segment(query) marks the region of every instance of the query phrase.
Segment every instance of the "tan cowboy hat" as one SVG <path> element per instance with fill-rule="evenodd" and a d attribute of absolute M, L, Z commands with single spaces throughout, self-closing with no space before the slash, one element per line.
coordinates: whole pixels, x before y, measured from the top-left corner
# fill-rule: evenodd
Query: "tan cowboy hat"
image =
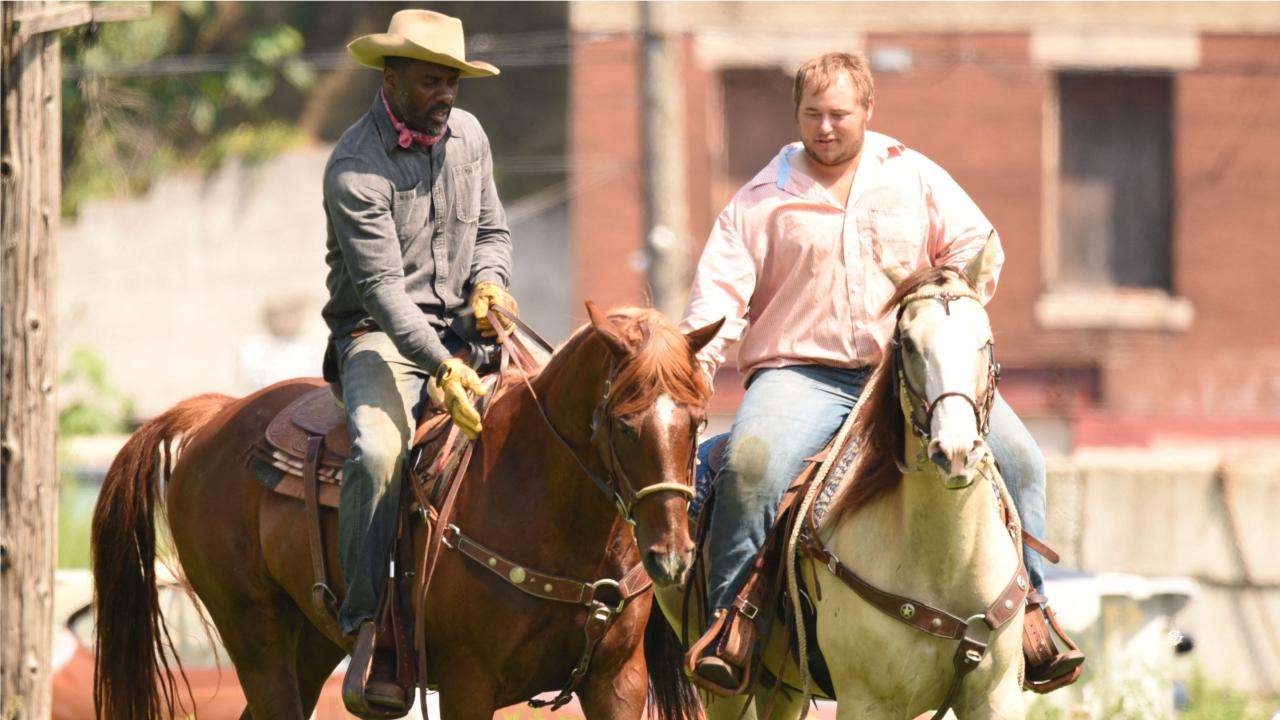
<path fill-rule="evenodd" d="M 463 28 L 459 19 L 428 10 L 410 9 L 396 12 L 391 19 L 388 32 L 358 37 L 347 46 L 350 54 L 360 64 L 376 69 L 383 69 L 385 56 L 397 56 L 425 61 L 459 69 L 461 78 L 487 77 L 499 74 L 499 68 L 482 61 L 466 61 L 465 54 Z"/>

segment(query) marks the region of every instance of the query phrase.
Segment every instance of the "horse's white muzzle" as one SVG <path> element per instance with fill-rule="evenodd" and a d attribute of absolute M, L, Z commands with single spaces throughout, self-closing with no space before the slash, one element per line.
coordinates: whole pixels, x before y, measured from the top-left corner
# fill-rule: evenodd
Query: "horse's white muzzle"
<path fill-rule="evenodd" d="M 928 447 L 928 454 L 932 462 L 944 472 L 946 477 L 944 484 L 949 489 L 964 489 L 972 484 L 989 449 L 984 440 L 979 438 L 969 443 L 959 444 L 949 444 L 939 439 L 931 440 Z"/>

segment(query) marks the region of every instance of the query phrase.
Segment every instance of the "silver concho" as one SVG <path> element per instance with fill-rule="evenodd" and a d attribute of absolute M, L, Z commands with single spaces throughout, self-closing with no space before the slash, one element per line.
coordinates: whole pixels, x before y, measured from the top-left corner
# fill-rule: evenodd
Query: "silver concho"
<path fill-rule="evenodd" d="M 915 616 L 916 609 L 912 603 L 904 603 L 899 610 L 901 616 L 905 619 L 910 619 Z"/>
<path fill-rule="evenodd" d="M 508 574 L 508 577 L 511 582 L 518 584 L 523 582 L 526 577 L 526 571 L 522 568 L 517 566 L 511 569 Z"/>

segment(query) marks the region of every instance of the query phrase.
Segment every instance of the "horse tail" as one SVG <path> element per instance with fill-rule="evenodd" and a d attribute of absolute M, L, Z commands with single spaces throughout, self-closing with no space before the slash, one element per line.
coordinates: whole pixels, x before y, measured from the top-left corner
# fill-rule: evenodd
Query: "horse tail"
<path fill-rule="evenodd" d="M 175 708 L 180 705 L 176 680 L 170 668 L 171 641 L 160 610 L 155 568 L 157 533 L 155 523 L 155 509 L 161 498 L 160 474 L 167 478 L 180 448 L 197 431 L 234 399 L 222 394 L 207 394 L 187 399 L 142 426 L 123 446 L 105 476 L 92 520 L 91 557 L 96 609 L 95 638 L 94 698 L 97 717 L 149 720 L 175 716 Z M 190 687 L 176 654 L 173 660 L 190 694 Z"/>
<path fill-rule="evenodd" d="M 645 629 L 644 647 L 649 683 L 648 703 L 651 715 L 659 720 L 682 720 L 702 717 L 700 698 L 695 687 L 682 670 L 684 650 L 682 643 L 658 606 L 655 597 Z"/>

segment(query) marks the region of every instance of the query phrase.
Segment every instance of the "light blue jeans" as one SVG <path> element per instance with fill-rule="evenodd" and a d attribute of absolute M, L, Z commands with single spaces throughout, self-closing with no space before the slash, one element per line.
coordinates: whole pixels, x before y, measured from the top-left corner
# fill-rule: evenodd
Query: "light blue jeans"
<path fill-rule="evenodd" d="M 803 466 L 805 459 L 821 451 L 844 422 L 870 376 L 870 370 L 839 369 L 813 365 L 758 370 L 752 378 L 730 432 L 725 465 L 718 481 L 707 546 L 712 559 L 709 575 L 709 601 L 713 610 L 728 607 L 745 581 L 753 559 L 763 545 L 784 492 Z M 1027 532 L 1043 537 L 1045 518 L 1045 468 L 1042 456 L 1026 427 L 997 393 L 992 408 L 988 441 Z M 1024 557 L 1032 585 L 1042 588 L 1042 560 L 1038 554 L 1024 548 Z"/>

